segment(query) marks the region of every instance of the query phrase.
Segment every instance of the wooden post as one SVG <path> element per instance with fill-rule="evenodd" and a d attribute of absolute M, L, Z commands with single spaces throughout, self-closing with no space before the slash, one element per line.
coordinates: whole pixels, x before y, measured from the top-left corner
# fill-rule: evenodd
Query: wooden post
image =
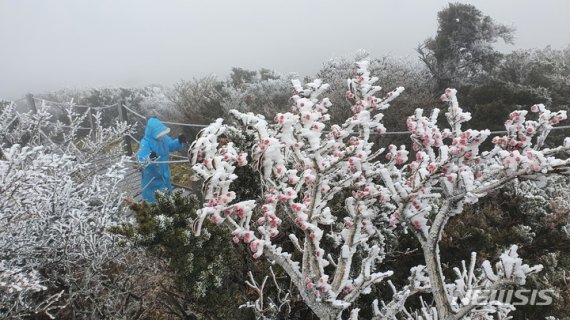
<path fill-rule="evenodd" d="M 91 137 L 94 141 L 96 137 L 96 133 L 95 129 L 96 129 L 94 124 L 93 115 L 92 107 L 89 107 L 88 110 L 88 114 L 91 131 Z"/>
<path fill-rule="evenodd" d="M 119 116 L 121 122 L 127 122 L 128 124 L 128 116 L 127 111 L 124 106 L 123 104 L 123 100 L 121 99 L 118 106 Z M 127 135 L 124 136 L 125 144 L 125 150 L 128 156 L 132 156 L 133 154 L 131 142 L 130 137 Z"/>
<path fill-rule="evenodd" d="M 33 114 L 37 114 L 37 109 L 34 98 L 33 99 L 33 94 L 29 93 L 26 96 L 29 105 L 33 113 Z M 41 134 L 38 135 L 38 140 L 41 145 Z M 40 132 L 41 132 L 41 128 L 38 128 Z"/>
<path fill-rule="evenodd" d="M 31 109 L 34 114 L 37 114 L 37 109 L 34 98 L 33 99 L 33 94 L 30 93 L 26 95 L 26 97 L 28 101 L 28 103 Z"/>

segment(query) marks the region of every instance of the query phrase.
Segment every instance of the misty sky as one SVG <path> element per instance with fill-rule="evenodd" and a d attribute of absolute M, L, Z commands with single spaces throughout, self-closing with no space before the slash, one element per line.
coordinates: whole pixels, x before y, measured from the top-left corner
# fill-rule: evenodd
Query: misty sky
<path fill-rule="evenodd" d="M 365 1 L 317 0 L 98 0 L 0 0 L 0 98 L 17 99 L 27 92 L 37 93 L 69 87 L 141 86 L 152 84 L 170 85 L 180 80 L 214 74 L 225 78 L 233 66 L 250 69 L 269 68 L 281 73 L 314 74 L 330 57 L 351 56 L 359 49 L 365 49 L 374 57 L 388 55 L 415 57 L 414 49 L 420 41 L 435 34 L 437 26 L 436 15 L 448 2 L 440 0 Z M 547 45 L 560 49 L 570 44 L 570 0 L 479 0 L 462 2 L 471 3 L 498 22 L 516 27 L 516 46 L 501 46 L 501 50 L 508 51 L 517 48 L 543 48 Z"/>

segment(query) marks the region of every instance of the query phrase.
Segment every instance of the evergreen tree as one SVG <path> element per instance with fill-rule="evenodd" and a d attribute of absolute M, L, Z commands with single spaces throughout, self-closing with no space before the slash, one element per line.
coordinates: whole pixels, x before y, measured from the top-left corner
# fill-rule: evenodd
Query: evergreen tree
<path fill-rule="evenodd" d="M 448 7 L 438 13 L 438 28 L 436 36 L 426 40 L 418 46 L 417 50 L 421 58 L 437 81 L 439 90 L 449 87 L 459 88 L 462 84 L 475 82 L 487 73 L 493 70 L 500 61 L 502 55 L 491 46 L 500 39 L 508 43 L 513 43 L 514 28 L 496 23 L 491 17 L 485 15 L 471 4 L 450 3 Z"/>

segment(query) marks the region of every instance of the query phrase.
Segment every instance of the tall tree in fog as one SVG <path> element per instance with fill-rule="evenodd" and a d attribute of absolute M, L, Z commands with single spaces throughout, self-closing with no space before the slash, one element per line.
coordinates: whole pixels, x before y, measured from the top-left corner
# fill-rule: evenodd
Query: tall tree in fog
<path fill-rule="evenodd" d="M 502 55 L 491 46 L 500 39 L 507 43 L 513 43 L 514 28 L 497 23 L 490 17 L 485 15 L 473 5 L 457 3 L 450 3 L 448 7 L 438 13 L 438 29 L 435 37 L 429 38 L 419 45 L 417 49 L 421 59 L 426 65 L 438 83 L 439 90 L 449 86 L 457 87 L 466 82 L 474 81 L 490 71 L 499 63 Z"/>

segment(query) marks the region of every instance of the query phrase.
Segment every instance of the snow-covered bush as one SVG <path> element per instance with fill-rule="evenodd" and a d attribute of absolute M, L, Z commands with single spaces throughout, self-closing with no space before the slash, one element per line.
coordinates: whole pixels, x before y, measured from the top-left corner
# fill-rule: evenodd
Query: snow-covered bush
<path fill-rule="evenodd" d="M 442 129 L 438 126 L 438 108 L 428 118 L 420 108 L 407 121 L 414 156 L 403 146 L 390 145 L 385 149 L 376 147 L 370 140 L 386 133 L 381 114 L 404 89 L 400 87 L 379 98 L 375 96 L 380 90 L 367 70 L 368 62 L 358 63 L 355 76 L 347 82 L 346 100 L 350 102 L 352 115 L 342 124 L 329 123 L 330 99 L 320 97 L 329 87 L 318 79 L 304 86 L 298 81 L 292 81 L 296 94 L 289 112 L 277 114 L 271 123 L 261 116 L 231 111 L 235 124 L 225 124 L 219 119 L 201 132 L 189 150 L 195 176 L 203 180 L 204 207 L 197 212 L 193 227 L 198 234 L 205 218 L 229 228 L 234 241 L 248 244 L 254 258 L 264 257 L 284 270 L 306 304 L 320 319 L 335 319 L 343 314 L 355 320 L 360 310 L 353 305 L 361 295 L 370 293 L 375 284 L 386 281 L 394 291 L 391 301 L 374 301 L 372 308 L 374 319 L 471 319 L 488 318 L 492 313 L 504 319 L 514 306 L 491 301 L 486 305 L 470 304 L 463 299 L 471 289 L 499 289 L 505 286 L 525 284 L 526 275 L 539 271 L 541 266 L 528 266 L 518 257 L 516 245 L 507 249 L 493 268 L 488 260 L 476 269 L 476 254 L 471 255 L 471 263 L 455 270 L 455 282 L 445 281 L 438 245 L 445 227 L 451 217 L 462 213 L 464 205 L 476 203 L 480 198 L 513 180 L 568 172 L 569 160 L 556 159 L 556 154 L 568 150 L 568 145 L 550 149 L 543 146 L 551 127 L 566 119 L 565 112 L 551 112 L 542 105 L 531 106 L 532 115 L 525 111 L 512 112 L 506 122 L 507 135 L 493 138 L 494 149 L 482 152 L 479 147 L 491 135 L 489 130 L 464 129 L 462 125 L 470 120 L 470 115 L 459 107 L 454 89 L 447 89 L 440 99 L 448 104 L 445 116 L 449 127 Z M 420 244 L 426 264 L 412 267 L 409 284 L 398 288 L 389 281 L 392 271 L 383 269 L 386 239 L 400 229 L 411 232 Z M 262 191 L 261 200 L 249 199 L 236 200 L 236 191 L 231 189 L 236 167 L 248 165 L 259 173 Z M 231 142 L 222 146 L 218 144 L 218 136 L 241 133 L 254 136 L 253 149 L 241 150 Z M 420 310 L 406 310 L 406 301 L 418 293 L 432 294 L 433 305 L 421 300 Z M 331 210 L 331 203 L 343 196 L 344 206 L 341 210 Z M 333 247 L 323 244 L 332 239 Z M 278 236 L 285 231 L 286 237 Z"/>
<path fill-rule="evenodd" d="M 95 114 L 96 131 L 82 139 L 77 133 L 85 115 L 78 114 L 70 108 L 66 110 L 68 124 L 52 120 L 47 106 L 42 105 L 37 114 L 22 114 L 15 111 L 12 104 L 0 109 L 0 317 L 13 318 L 36 315 L 62 318 L 66 316 L 76 318 L 109 317 L 120 312 L 128 313 L 132 307 L 127 301 L 131 284 L 119 284 L 122 279 L 116 270 L 139 267 L 138 261 L 116 245 L 117 238 L 107 232 L 107 228 L 120 220 L 123 212 L 122 195 L 119 185 L 125 171 L 120 155 L 122 137 L 129 129 L 123 122 L 107 128 L 100 127 L 100 114 Z"/>
<path fill-rule="evenodd" d="M 242 112 L 252 112 L 257 114 L 268 115 L 273 114 L 278 110 L 280 110 L 287 106 L 288 100 L 290 96 L 290 81 L 295 77 L 294 73 L 280 77 L 274 76 L 273 78 L 263 79 L 258 79 L 250 83 L 244 83 L 239 86 L 233 85 L 231 82 L 226 84 L 221 91 L 222 95 L 221 104 L 225 113 L 229 113 L 232 108 Z"/>
<path fill-rule="evenodd" d="M 197 237 L 192 234 L 190 226 L 199 202 L 194 196 L 184 196 L 178 191 L 170 195 L 158 195 L 156 204 L 150 205 L 144 202 L 133 204 L 131 208 L 136 218 L 136 223 L 112 229 L 113 231 L 125 235 L 133 245 L 147 249 L 151 255 L 163 261 L 172 272 L 176 286 L 169 287 L 161 294 L 167 298 L 160 300 L 162 304 L 171 308 L 179 319 L 189 318 L 246 319 L 252 313 L 248 310 L 237 310 L 243 299 L 247 299 L 248 293 L 245 289 L 245 276 L 251 263 L 251 258 L 247 259 L 246 246 L 234 245 L 224 234 L 224 229 L 215 229 L 203 233 Z"/>
<path fill-rule="evenodd" d="M 179 114 L 181 119 L 188 123 L 199 123 L 208 122 L 224 112 L 220 104 L 220 90 L 223 84 L 214 76 L 209 76 L 199 79 L 194 79 L 191 81 L 182 81 L 174 85 L 173 91 L 170 98 L 174 104 L 174 107 Z"/>

